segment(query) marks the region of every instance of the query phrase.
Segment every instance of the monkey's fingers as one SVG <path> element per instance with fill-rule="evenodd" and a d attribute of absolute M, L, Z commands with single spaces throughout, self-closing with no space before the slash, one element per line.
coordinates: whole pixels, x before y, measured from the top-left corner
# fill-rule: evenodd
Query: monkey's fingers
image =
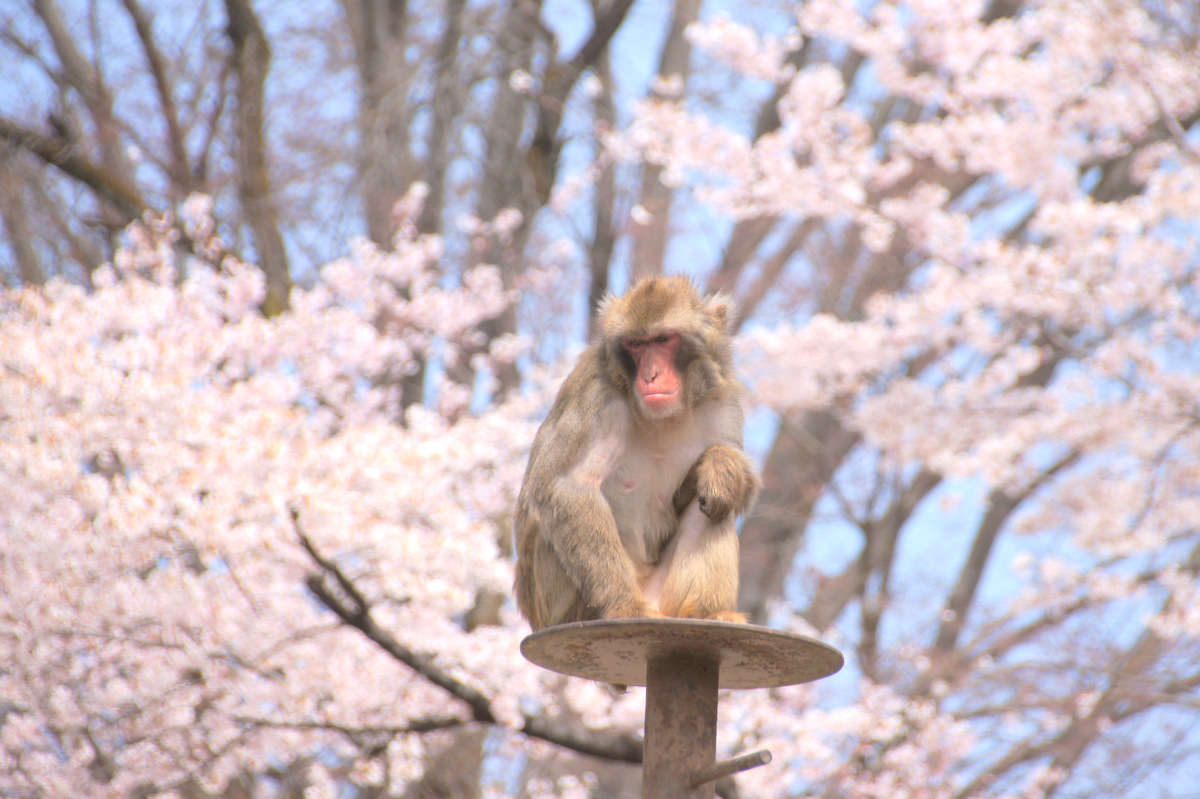
<path fill-rule="evenodd" d="M 725 499 L 713 497 L 709 497 L 701 495 L 699 498 L 699 508 L 712 522 L 717 523 L 724 521 L 732 510 L 732 503 Z"/>
<path fill-rule="evenodd" d="M 694 467 L 697 478 L 697 492 L 701 499 L 701 508 L 709 518 L 715 521 L 721 521 L 731 513 L 739 514 L 747 510 L 756 495 L 758 487 L 758 478 L 745 454 L 728 446 L 714 445 L 708 449 Z"/>
<path fill-rule="evenodd" d="M 673 505 L 677 516 L 681 516 L 684 510 L 697 495 L 697 477 L 695 465 L 693 466 L 686 477 L 684 481 L 677 490 L 673 498 Z"/>

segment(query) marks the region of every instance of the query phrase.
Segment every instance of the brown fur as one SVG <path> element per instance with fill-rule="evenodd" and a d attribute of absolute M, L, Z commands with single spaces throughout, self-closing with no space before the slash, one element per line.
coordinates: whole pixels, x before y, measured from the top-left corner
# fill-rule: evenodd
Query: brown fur
<path fill-rule="evenodd" d="M 570 373 L 534 441 L 514 520 L 517 556 L 515 591 L 519 607 L 535 629 L 578 620 L 667 615 L 744 621 L 735 609 L 737 589 L 737 541 L 733 518 L 751 505 L 760 482 L 742 448 L 742 388 L 733 375 L 731 347 L 727 332 L 731 304 L 722 296 L 701 297 L 685 277 L 643 279 L 623 296 L 608 296 L 600 306 L 600 334 Z M 678 334 L 682 341 L 673 364 L 683 382 L 683 397 L 670 416 L 655 419 L 643 412 L 633 390 L 636 366 L 624 347 L 630 339 L 649 340 L 662 333 Z"/>

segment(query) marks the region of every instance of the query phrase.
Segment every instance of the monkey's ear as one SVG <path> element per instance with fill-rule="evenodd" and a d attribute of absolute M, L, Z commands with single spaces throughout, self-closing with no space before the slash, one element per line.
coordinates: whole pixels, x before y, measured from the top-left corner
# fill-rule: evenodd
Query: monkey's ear
<path fill-rule="evenodd" d="M 617 321 L 622 312 L 620 308 L 622 298 L 610 289 L 602 298 L 597 307 L 596 314 L 599 321 L 598 329 L 602 338 L 611 340 L 619 335 L 619 328 Z"/>
<path fill-rule="evenodd" d="M 730 297 L 723 293 L 717 293 L 706 298 L 705 311 L 723 331 L 727 331 L 731 326 L 737 312 L 736 305 Z"/>

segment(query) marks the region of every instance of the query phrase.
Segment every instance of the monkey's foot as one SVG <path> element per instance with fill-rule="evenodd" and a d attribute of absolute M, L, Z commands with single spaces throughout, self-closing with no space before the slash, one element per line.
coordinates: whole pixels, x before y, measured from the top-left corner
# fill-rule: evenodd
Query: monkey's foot
<path fill-rule="evenodd" d="M 603 614 L 603 618 L 612 619 L 660 618 L 665 616 L 658 608 L 648 603 L 642 602 L 612 609 Z"/>
<path fill-rule="evenodd" d="M 719 611 L 706 617 L 713 620 L 737 623 L 744 624 L 748 623 L 748 618 L 746 614 L 735 611 Z"/>

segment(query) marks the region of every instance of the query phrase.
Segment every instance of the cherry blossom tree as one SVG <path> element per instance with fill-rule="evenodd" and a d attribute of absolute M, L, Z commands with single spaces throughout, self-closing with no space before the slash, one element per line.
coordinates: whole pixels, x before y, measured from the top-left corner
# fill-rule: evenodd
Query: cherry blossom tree
<path fill-rule="evenodd" d="M 241 259 L 213 200 L 191 193 L 152 213 L 135 207 L 110 259 L 85 281 L 30 280 L 0 293 L 0 794 L 25 797 L 94 796 L 582 796 L 617 793 L 640 756 L 641 695 L 556 676 L 523 662 L 516 646 L 528 630 L 506 598 L 511 579 L 509 519 L 530 441 L 569 359 L 563 324 L 539 315 L 638 273 L 684 270 L 740 304 L 739 364 L 756 398 L 747 443 L 761 458 L 765 490 L 742 530 L 742 607 L 758 622 L 817 635 L 846 651 L 847 668 L 821 684 L 723 696 L 719 743 L 724 753 L 769 746 L 775 761 L 718 786 L 722 796 L 957 797 L 1179 796 L 1200 748 L 1199 471 L 1200 211 L 1200 21 L 1189 4 L 810 0 L 737 18 L 681 2 L 667 15 L 657 77 L 626 110 L 607 50 L 548 60 L 517 46 L 495 114 L 526 108 L 522 132 L 493 154 L 530 193 L 495 208 L 443 225 L 461 207 L 425 182 L 395 195 L 391 238 L 372 232 L 270 309 L 270 268 Z M 596 32 L 621 45 L 621 16 L 595 12 Z M 4 226 L 15 235 L 21 215 L 8 203 Z"/>

